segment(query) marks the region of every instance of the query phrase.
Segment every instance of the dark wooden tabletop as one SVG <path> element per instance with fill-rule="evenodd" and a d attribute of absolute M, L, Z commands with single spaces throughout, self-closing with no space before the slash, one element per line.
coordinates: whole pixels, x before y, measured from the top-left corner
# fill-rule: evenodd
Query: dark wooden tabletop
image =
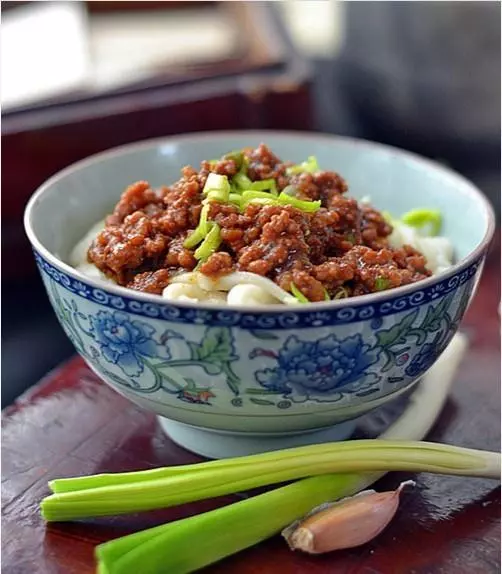
<path fill-rule="evenodd" d="M 161 431 L 153 415 L 136 407 L 110 389 L 91 373 L 80 358 L 74 358 L 49 375 L 2 414 L 2 571 L 6 574 L 83 574 L 95 572 L 94 547 L 100 542 L 160 523 L 211 509 L 237 499 L 230 496 L 157 512 L 78 523 L 44 524 L 37 509 L 41 498 L 48 493 L 47 480 L 57 477 L 104 472 L 133 470 L 163 465 L 193 462 L 201 459 L 172 443 Z M 495 481 L 424 475 L 416 477 L 418 487 L 404 495 L 398 514 L 387 530 L 371 543 L 353 550 L 312 557 L 289 551 L 281 538 L 277 537 L 208 568 L 207 573 L 384 574 L 493 574 L 500 572 L 500 485 Z M 497 309 L 500 299 L 500 244 L 498 240 L 489 256 L 478 294 L 463 324 L 463 330 L 470 336 L 470 347 L 458 373 L 450 399 L 429 439 L 453 444 L 496 450 L 500 449 L 500 323 Z M 378 489 L 394 488 L 406 475 L 390 474 L 377 485 Z"/>

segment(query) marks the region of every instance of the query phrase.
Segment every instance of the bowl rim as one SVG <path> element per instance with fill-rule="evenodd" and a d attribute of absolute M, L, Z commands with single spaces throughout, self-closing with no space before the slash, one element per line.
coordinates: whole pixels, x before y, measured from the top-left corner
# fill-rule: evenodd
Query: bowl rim
<path fill-rule="evenodd" d="M 271 130 L 223 130 L 196 132 L 152 138 L 117 146 L 92 155 L 73 163 L 56 173 L 39 186 L 29 199 L 24 212 L 24 225 L 27 236 L 33 248 L 48 262 L 74 279 L 106 292 L 152 304 L 162 304 L 183 309 L 195 309 L 209 311 L 227 311 L 237 313 L 250 313 L 271 314 L 279 312 L 310 312 L 335 310 L 345 307 L 356 307 L 380 303 L 418 291 L 423 290 L 460 272 L 482 257 L 491 242 L 495 229 L 495 216 L 491 204 L 475 184 L 459 173 L 435 161 L 396 147 L 363 139 L 311 131 L 303 132 L 299 131 Z M 184 143 L 221 140 L 232 137 L 248 137 L 263 138 L 264 142 L 268 136 L 285 137 L 289 139 L 316 142 L 340 142 L 352 146 L 387 151 L 461 182 L 463 186 L 461 192 L 472 197 L 483 209 L 487 223 L 483 237 L 475 249 L 446 270 L 418 282 L 375 293 L 366 294 L 343 299 L 310 303 L 306 305 L 287 306 L 281 303 L 275 304 L 247 306 L 230 305 L 226 303 L 196 303 L 164 299 L 161 295 L 136 291 L 114 284 L 108 283 L 86 276 L 52 253 L 40 242 L 33 229 L 31 222 L 34 209 L 43 196 L 55 183 L 59 182 L 72 173 L 88 167 L 124 153 L 131 153 L 149 148 L 154 149 L 166 144 L 180 142 Z"/>

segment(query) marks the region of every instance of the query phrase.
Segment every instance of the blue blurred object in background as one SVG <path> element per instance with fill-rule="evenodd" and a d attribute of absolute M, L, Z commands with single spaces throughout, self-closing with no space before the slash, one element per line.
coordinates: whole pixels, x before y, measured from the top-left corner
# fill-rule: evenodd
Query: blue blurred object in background
<path fill-rule="evenodd" d="M 490 198 L 500 219 L 501 58 L 500 51 L 501 6 L 498 2 L 345 2 L 340 14 L 342 35 L 339 53 L 315 59 L 315 94 L 317 125 L 320 130 L 357 136 L 404 148 L 444 162 L 474 180 Z"/>

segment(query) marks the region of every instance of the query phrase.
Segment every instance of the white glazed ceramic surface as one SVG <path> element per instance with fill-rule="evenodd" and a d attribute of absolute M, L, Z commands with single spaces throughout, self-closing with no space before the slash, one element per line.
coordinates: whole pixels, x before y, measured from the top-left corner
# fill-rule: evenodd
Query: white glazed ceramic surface
<path fill-rule="evenodd" d="M 213 430 L 261 436 L 319 430 L 357 417 L 405 391 L 429 369 L 452 339 L 476 288 L 494 224 L 490 206 L 471 183 L 451 171 L 405 152 L 372 143 L 328 136 L 270 132 L 233 132 L 184 136 L 128 146 L 102 154 L 68 168 L 44 184 L 32 198 L 26 210 L 25 223 L 47 291 L 60 322 L 82 357 L 108 384 L 137 403 L 170 420 Z M 414 207 L 440 208 L 444 216 L 443 233 L 454 242 L 458 263 L 448 272 L 410 286 L 363 297 L 294 307 L 276 306 L 243 310 L 234 307 L 167 302 L 159 297 L 102 284 L 79 275 L 64 262 L 73 246 L 93 224 L 111 210 L 126 185 L 145 178 L 154 186 L 175 181 L 183 164 L 198 165 L 201 160 L 217 157 L 229 150 L 265 142 L 281 157 L 298 162 L 314 154 L 323 168 L 337 171 L 349 182 L 349 193 L 357 198 L 369 195 L 374 205 L 397 216 Z"/>

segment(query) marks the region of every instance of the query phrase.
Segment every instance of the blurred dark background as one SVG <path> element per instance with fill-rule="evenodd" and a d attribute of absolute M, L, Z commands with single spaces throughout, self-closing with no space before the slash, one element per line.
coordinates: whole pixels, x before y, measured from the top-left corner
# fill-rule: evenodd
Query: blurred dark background
<path fill-rule="evenodd" d="M 23 208 L 31 194 L 48 177 L 73 162 L 110 147 L 142 139 L 186 132 L 221 129 L 278 129 L 311 130 L 364 138 L 401 147 L 443 162 L 472 179 L 492 201 L 500 222 L 500 2 L 339 2 L 322 0 L 303 2 L 3 2 L 1 43 L 2 157 L 2 408 L 74 352 L 56 321 L 36 271 L 22 225 Z"/>

